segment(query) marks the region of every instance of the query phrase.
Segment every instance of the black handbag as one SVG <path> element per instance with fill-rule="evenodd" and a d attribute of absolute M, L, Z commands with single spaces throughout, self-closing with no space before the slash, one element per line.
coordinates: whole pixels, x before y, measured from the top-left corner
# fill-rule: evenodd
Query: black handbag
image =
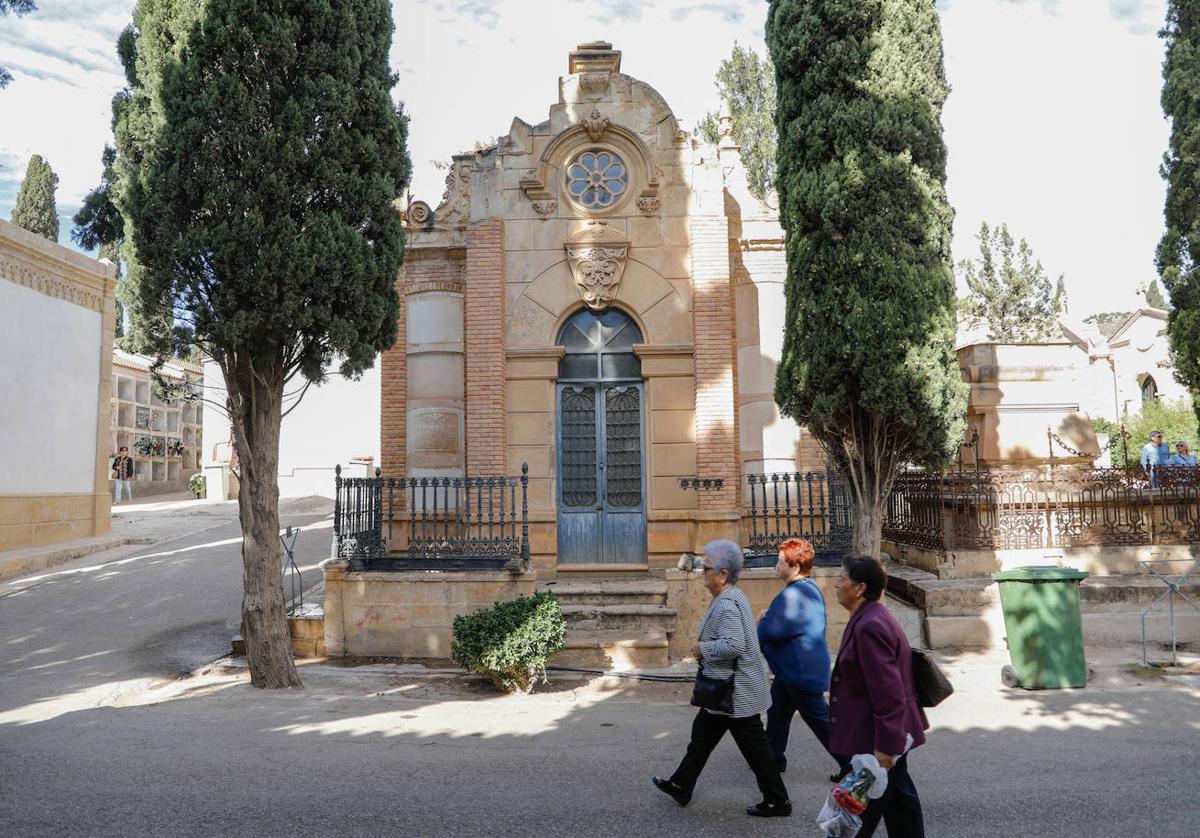
<path fill-rule="evenodd" d="M 936 707 L 954 692 L 954 688 L 928 651 L 914 647 L 911 651 L 913 681 L 918 702 L 923 707 Z"/>
<path fill-rule="evenodd" d="M 717 712 L 731 715 L 733 711 L 733 703 L 734 681 L 737 669 L 737 658 L 733 659 L 733 673 L 726 679 L 716 678 L 703 674 L 703 663 L 700 664 L 696 677 L 691 700 L 692 705 L 713 712 Z"/>

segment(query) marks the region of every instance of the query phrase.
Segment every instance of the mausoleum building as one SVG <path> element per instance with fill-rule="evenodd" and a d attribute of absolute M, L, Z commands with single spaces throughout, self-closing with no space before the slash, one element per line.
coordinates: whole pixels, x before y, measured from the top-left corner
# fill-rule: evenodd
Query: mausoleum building
<path fill-rule="evenodd" d="M 772 391 L 783 331 L 785 259 L 776 209 L 751 195 L 727 117 L 718 147 L 706 144 L 681 127 L 666 100 L 648 84 L 621 72 L 621 52 L 596 41 L 573 50 L 546 120 L 532 124 L 518 117 L 494 146 L 454 157 L 440 204 L 413 201 L 406 210 L 410 246 L 398 284 L 403 304 L 399 340 L 382 358 L 380 462 L 384 478 L 518 474 L 527 463 L 531 556 L 541 576 L 572 570 L 655 570 L 674 564 L 681 553 L 717 536 L 740 538 L 744 474 L 824 469 L 819 448 L 775 408 Z"/>

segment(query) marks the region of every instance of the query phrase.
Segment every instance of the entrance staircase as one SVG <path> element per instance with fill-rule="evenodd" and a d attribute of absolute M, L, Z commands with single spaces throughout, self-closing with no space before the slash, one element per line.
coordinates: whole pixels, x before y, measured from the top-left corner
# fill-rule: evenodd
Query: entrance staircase
<path fill-rule="evenodd" d="M 669 665 L 668 637 L 677 628 L 677 611 L 666 604 L 667 590 L 665 580 L 646 578 L 637 580 L 574 576 L 566 580 L 559 579 L 541 583 L 538 590 L 554 594 L 559 601 L 567 626 L 564 649 L 550 661 L 552 666 L 619 671 L 637 669 L 665 668 Z"/>

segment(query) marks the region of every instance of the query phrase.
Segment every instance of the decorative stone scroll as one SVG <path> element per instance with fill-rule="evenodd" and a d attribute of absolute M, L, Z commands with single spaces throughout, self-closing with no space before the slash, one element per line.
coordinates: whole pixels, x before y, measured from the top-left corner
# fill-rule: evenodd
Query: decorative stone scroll
<path fill-rule="evenodd" d="M 600 310 L 608 307 L 616 297 L 629 253 L 629 242 L 604 222 L 596 221 L 564 243 L 568 261 L 582 300 L 591 309 Z"/>

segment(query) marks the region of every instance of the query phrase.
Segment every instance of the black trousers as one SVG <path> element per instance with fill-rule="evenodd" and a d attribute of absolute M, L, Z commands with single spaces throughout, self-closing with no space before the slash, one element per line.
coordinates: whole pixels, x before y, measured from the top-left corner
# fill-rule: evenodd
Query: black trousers
<path fill-rule="evenodd" d="M 867 838 L 874 834 L 881 818 L 886 827 L 888 838 L 924 838 L 923 814 L 917 791 L 909 775 L 906 754 L 900 758 L 888 773 L 888 786 L 883 796 L 870 802 L 862 817 L 862 828 L 858 834 L 859 838 Z"/>
<path fill-rule="evenodd" d="M 710 755 L 726 732 L 730 733 L 750 768 L 754 773 L 764 801 L 771 804 L 779 804 L 788 800 L 788 794 L 769 748 L 760 715 L 737 718 L 714 714 L 702 709 L 697 713 L 692 726 L 691 739 L 684 757 L 670 781 L 691 792 Z"/>
<path fill-rule="evenodd" d="M 848 760 L 833 754 L 829 750 L 829 738 L 830 728 L 828 707 L 823 693 L 802 690 L 777 678 L 772 682 L 771 693 L 772 704 L 767 713 L 766 736 L 773 755 L 780 766 L 786 766 L 786 751 L 792 719 L 797 711 L 823 747 L 838 761 L 840 768 L 848 764 Z"/>

